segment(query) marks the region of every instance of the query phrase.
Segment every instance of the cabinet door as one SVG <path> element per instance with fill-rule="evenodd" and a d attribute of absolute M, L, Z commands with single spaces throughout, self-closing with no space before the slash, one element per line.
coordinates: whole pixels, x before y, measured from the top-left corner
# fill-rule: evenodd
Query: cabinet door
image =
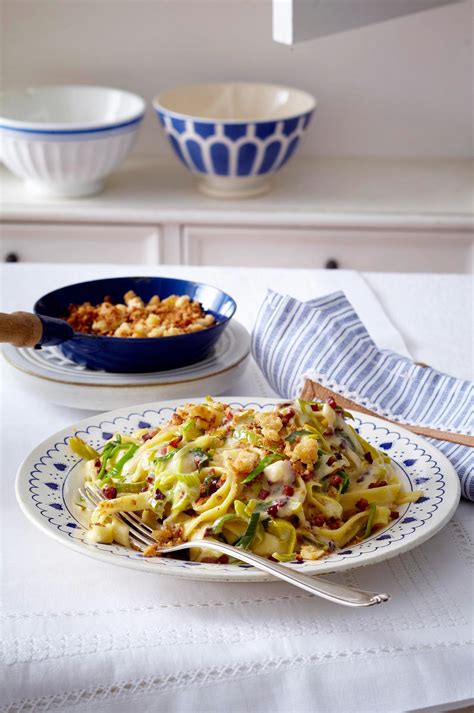
<path fill-rule="evenodd" d="M 423 231 L 361 230 L 338 229 L 274 228 L 195 226 L 186 226 L 182 235 L 183 262 L 194 265 L 226 265 L 315 268 L 336 267 L 361 271 L 406 272 L 446 272 L 467 273 L 472 272 L 472 237 L 467 233 L 440 233 Z"/>
<path fill-rule="evenodd" d="M 0 239 L 1 259 L 11 261 L 62 263 L 96 263 L 135 264 L 159 263 L 161 255 L 161 232 L 159 228 L 152 226 L 133 225 L 129 226 L 77 224 L 38 224 L 4 223 L 1 227 Z"/>

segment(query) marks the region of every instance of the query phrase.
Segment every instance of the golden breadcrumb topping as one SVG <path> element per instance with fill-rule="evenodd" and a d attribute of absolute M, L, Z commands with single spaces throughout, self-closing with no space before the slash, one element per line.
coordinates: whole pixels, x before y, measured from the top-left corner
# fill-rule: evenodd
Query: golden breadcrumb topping
<path fill-rule="evenodd" d="M 181 296 L 173 295 L 161 300 L 156 294 L 146 303 L 131 290 L 124 295 L 124 303 L 113 304 L 110 297 L 105 297 L 103 301 L 96 305 L 88 302 L 78 305 L 70 305 L 67 320 L 75 331 L 100 336 L 108 336 L 128 338 L 160 337 L 173 336 L 200 331 L 214 325 L 216 321 L 214 316 L 205 312 L 199 302 L 193 301 L 186 295 Z"/>

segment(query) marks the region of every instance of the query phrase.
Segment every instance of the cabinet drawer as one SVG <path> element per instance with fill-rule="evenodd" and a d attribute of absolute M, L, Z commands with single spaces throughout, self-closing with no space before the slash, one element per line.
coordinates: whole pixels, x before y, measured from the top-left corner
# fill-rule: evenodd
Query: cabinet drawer
<path fill-rule="evenodd" d="M 417 231 L 410 232 L 390 230 L 380 231 L 376 230 L 272 228 L 197 226 L 185 226 L 182 236 L 182 249 L 184 262 L 188 264 L 236 265 L 251 266 L 324 268 L 331 262 L 343 269 L 352 269 L 361 271 L 408 272 L 445 272 L 468 273 L 472 271 L 472 237 L 467 233 L 441 233 Z"/>
<path fill-rule="evenodd" d="M 69 263 L 113 263 L 118 264 L 159 263 L 161 254 L 161 238 L 160 229 L 154 226 L 126 226 L 104 225 L 34 224 L 4 223 L 1 227 L 1 237 L 0 241 L 2 261 L 16 257 L 19 261 L 30 262 Z"/>

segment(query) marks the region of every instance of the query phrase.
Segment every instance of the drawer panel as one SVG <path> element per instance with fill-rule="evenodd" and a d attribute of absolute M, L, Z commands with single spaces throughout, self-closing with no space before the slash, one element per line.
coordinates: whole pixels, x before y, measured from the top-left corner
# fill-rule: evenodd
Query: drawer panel
<path fill-rule="evenodd" d="M 251 266 L 325 268 L 331 260 L 342 269 L 351 269 L 362 271 L 404 272 L 443 272 L 472 273 L 472 237 L 467 233 L 449 233 L 359 230 L 269 228 L 198 226 L 185 226 L 182 236 L 183 261 L 188 264 L 236 265 Z"/>
<path fill-rule="evenodd" d="M 19 261 L 26 262 L 70 263 L 90 263 L 141 264 L 159 263 L 161 255 L 161 230 L 155 226 L 127 226 L 79 224 L 38 224 L 4 223 L 1 227 L 1 258 L 4 262 L 8 256 L 16 256 Z"/>

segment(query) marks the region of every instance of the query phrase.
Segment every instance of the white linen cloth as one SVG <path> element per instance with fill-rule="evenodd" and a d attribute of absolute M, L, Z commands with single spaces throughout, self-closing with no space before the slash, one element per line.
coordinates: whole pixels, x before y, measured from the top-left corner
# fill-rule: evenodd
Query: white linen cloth
<path fill-rule="evenodd" d="M 391 592 L 391 603 L 357 611 L 324 602 L 283 584 L 219 584 L 154 576 L 100 563 L 66 549 L 36 530 L 18 510 L 12 484 L 18 464 L 39 441 L 90 414 L 46 403 L 31 393 L 20 393 L 2 361 L 1 457 L 2 497 L 0 503 L 3 563 L 2 619 L 3 659 L 3 711 L 139 711 L 258 713 L 341 713 L 399 712 L 435 706 L 437 711 L 474 699 L 470 645 L 472 637 L 472 518 L 467 504 L 461 504 L 453 520 L 434 538 L 408 553 L 378 565 L 354 570 L 330 578 L 357 587 Z M 465 331 L 468 281 L 457 276 L 384 276 L 337 272 L 183 267 L 177 268 L 21 265 L 2 267 L 3 310 L 30 309 L 36 297 L 60 285 L 101 276 L 159 273 L 205 281 L 227 289 L 239 303 L 238 318 L 249 330 L 268 286 L 275 287 L 304 300 L 343 288 L 376 342 L 384 348 L 407 353 L 403 339 L 393 325 L 402 326 L 413 357 L 462 377 L 469 372 L 469 335 Z M 253 365 L 231 391 L 244 395 L 272 395 Z M 452 296 L 443 334 L 437 331 L 436 350 L 428 348 L 434 341 L 445 292 Z"/>

